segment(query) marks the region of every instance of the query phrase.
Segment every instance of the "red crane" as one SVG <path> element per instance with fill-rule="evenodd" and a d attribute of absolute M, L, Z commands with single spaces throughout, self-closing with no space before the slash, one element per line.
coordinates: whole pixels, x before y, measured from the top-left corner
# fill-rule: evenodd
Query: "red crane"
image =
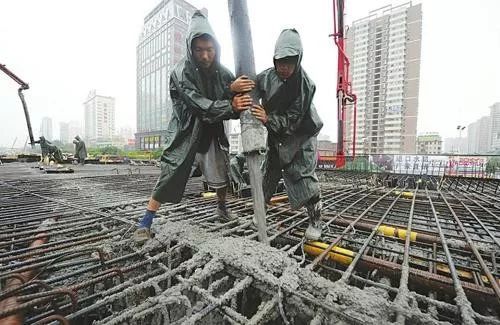
<path fill-rule="evenodd" d="M 20 98 L 22 103 L 25 116 L 29 134 L 30 142 L 30 143 L 33 149 L 35 145 L 35 144 L 29 114 L 25 100 L 22 91 L 28 89 L 29 89 L 29 85 L 26 83 L 12 72 L 4 65 L 0 63 L 0 70 L 4 72 L 6 74 L 12 79 L 17 82 L 20 86 L 18 90 L 18 94 Z"/>
<path fill-rule="evenodd" d="M 341 169 L 345 164 L 346 149 L 345 146 L 345 132 L 346 128 L 345 125 L 346 109 L 348 103 L 352 103 L 354 108 L 353 111 L 353 126 L 352 149 L 352 156 L 355 157 L 356 137 L 356 116 L 357 106 L 356 108 L 357 99 L 356 95 L 352 93 L 352 87 L 349 74 L 350 62 L 345 51 L 344 16 L 344 0 L 333 0 L 334 33 L 330 35 L 333 39 L 338 49 L 338 61 L 337 84 L 336 92 L 337 96 L 338 124 L 337 152 L 336 167 Z"/>

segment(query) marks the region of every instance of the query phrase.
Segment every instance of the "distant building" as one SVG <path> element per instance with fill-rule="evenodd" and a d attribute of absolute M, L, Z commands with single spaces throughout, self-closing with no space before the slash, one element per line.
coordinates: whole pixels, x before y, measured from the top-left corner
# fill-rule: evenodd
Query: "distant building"
<path fill-rule="evenodd" d="M 370 12 L 369 16 L 354 21 L 347 33 L 346 51 L 351 61 L 351 72 L 352 88 L 358 99 L 356 133 L 356 151 L 360 154 L 385 153 L 389 154 L 408 153 L 415 153 L 419 87 L 421 47 L 422 13 L 422 4 L 413 5 L 409 2 L 398 6 L 389 5 Z M 346 148 L 352 147 L 353 138 L 353 110 L 352 106 L 347 110 L 346 119 Z"/>
<path fill-rule="evenodd" d="M 60 134 L 59 139 L 62 143 L 67 144 L 65 143 L 70 143 L 69 124 L 68 122 L 60 122 L 59 124 L 59 128 Z"/>
<path fill-rule="evenodd" d="M 443 142 L 443 153 L 452 154 L 464 153 L 468 153 L 468 138 L 466 137 L 456 137 L 454 138 L 445 138 Z"/>
<path fill-rule="evenodd" d="M 495 152 L 500 151 L 500 102 L 497 102 L 490 107 L 491 130 L 490 145 L 490 150 Z"/>
<path fill-rule="evenodd" d="M 135 139 L 133 138 L 127 140 L 127 144 L 124 146 L 124 150 L 131 151 L 131 150 L 135 150 L 136 148 L 135 143 Z"/>
<path fill-rule="evenodd" d="M 98 146 L 112 142 L 112 139 L 115 134 L 115 100 L 113 97 L 98 95 L 94 89 L 89 94 L 87 99 L 84 103 L 85 129 L 85 138 L 90 145 L 98 145 Z"/>
<path fill-rule="evenodd" d="M 130 139 L 134 138 L 134 130 L 132 127 L 128 127 L 128 126 L 126 127 L 121 127 L 118 133 L 118 135 L 119 135 L 126 139 Z"/>
<path fill-rule="evenodd" d="M 74 120 L 69 122 L 69 134 L 70 138 L 69 142 L 72 142 L 75 136 L 79 136 L 85 140 L 86 139 L 86 135 L 85 135 L 83 130 L 81 121 L 78 121 Z"/>
<path fill-rule="evenodd" d="M 170 74 L 175 64 L 181 60 L 186 53 L 186 35 L 191 18 L 196 8 L 184 0 L 163 0 L 145 17 L 143 29 L 137 47 L 137 104 L 137 132 L 135 136 L 137 149 L 152 149 L 161 148 L 165 140 L 166 131 L 172 112 L 169 91 L 169 84 Z"/>
<path fill-rule="evenodd" d="M 323 169 L 327 168 L 335 168 L 337 145 L 337 144 L 332 142 L 328 140 L 318 140 L 317 163 L 317 168 Z"/>
<path fill-rule="evenodd" d="M 442 141 L 441 136 L 437 133 L 428 133 L 428 134 L 417 136 L 417 154 L 442 154 Z"/>
<path fill-rule="evenodd" d="M 85 138 L 84 133 L 83 135 L 82 128 L 80 122 L 76 121 L 72 121 L 68 122 L 60 122 L 60 128 L 59 126 L 60 134 L 59 140 L 63 143 L 67 144 L 68 143 L 72 143 L 73 140 L 75 136 L 79 135 L 81 138 Z"/>
<path fill-rule="evenodd" d="M 112 138 L 112 143 L 111 145 L 129 150 L 135 149 L 135 144 L 134 131 L 131 127 L 121 127 L 119 131 Z M 134 146 L 132 149 L 131 145 L 133 145 Z"/>
<path fill-rule="evenodd" d="M 492 126 L 492 118 L 489 116 L 484 116 L 475 122 L 468 125 L 467 130 L 467 134 L 468 144 L 467 153 L 472 154 L 483 154 L 487 153 L 491 150 Z"/>
<path fill-rule="evenodd" d="M 52 141 L 53 139 L 53 128 L 52 119 L 48 117 L 43 117 L 42 120 L 40 130 L 40 136 L 44 136 L 47 140 Z"/>
<path fill-rule="evenodd" d="M 318 155 L 322 157 L 335 156 L 336 156 L 337 144 L 332 142 L 328 140 L 319 140 L 318 143 Z"/>

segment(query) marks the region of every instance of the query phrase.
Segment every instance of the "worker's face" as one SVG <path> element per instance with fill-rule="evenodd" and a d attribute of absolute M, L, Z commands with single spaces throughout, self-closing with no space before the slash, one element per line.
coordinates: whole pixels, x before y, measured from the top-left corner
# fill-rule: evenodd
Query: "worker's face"
<path fill-rule="evenodd" d="M 295 71 L 296 65 L 295 61 L 286 58 L 284 59 L 280 59 L 275 61 L 275 65 L 278 76 L 283 80 L 289 79 Z"/>
<path fill-rule="evenodd" d="M 199 66 L 206 69 L 210 68 L 215 60 L 216 52 L 215 43 L 211 40 L 197 38 L 193 40 L 192 49 L 194 58 Z"/>

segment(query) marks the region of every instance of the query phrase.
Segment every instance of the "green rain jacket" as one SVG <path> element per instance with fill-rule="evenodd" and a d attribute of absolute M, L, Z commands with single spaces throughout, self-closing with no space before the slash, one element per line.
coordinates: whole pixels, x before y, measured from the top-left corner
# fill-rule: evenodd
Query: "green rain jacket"
<path fill-rule="evenodd" d="M 52 155 L 56 162 L 61 163 L 63 163 L 64 158 L 62 154 L 62 152 L 57 146 L 53 145 L 50 141 L 46 140 L 44 136 L 40 136 L 38 141 L 34 143 L 39 143 L 41 148 L 42 153 L 42 157 L 48 156 Z"/>
<path fill-rule="evenodd" d="M 208 128 L 220 126 L 219 122 L 233 118 L 238 118 L 239 114 L 235 113 L 232 107 L 230 85 L 235 79 L 233 74 L 219 62 L 220 48 L 207 19 L 201 12 L 196 11 L 192 18 L 186 41 L 187 55 L 176 66 L 171 74 L 170 81 L 170 91 L 173 113 L 167 130 L 165 148 L 160 159 L 161 173 L 152 194 L 153 199 L 161 203 L 169 202 L 178 203 L 181 199 L 195 159 L 195 155 L 199 150 L 202 139 Z M 191 48 L 192 40 L 204 34 L 210 35 L 216 44 L 216 59 L 214 63 L 213 87 L 212 94 L 208 94 L 206 88 L 204 90 L 201 72 L 193 57 Z M 222 149 L 228 150 L 227 146 L 228 142 L 225 134 L 219 134 L 218 142 Z M 211 100 L 207 97 L 216 97 Z"/>
<path fill-rule="evenodd" d="M 87 151 L 85 143 L 79 136 L 75 136 L 75 139 L 78 141 L 75 146 L 75 156 L 76 156 L 81 160 L 85 160 L 87 156 Z"/>
<path fill-rule="evenodd" d="M 315 173 L 317 144 L 316 137 L 323 125 L 312 102 L 316 87 L 301 66 L 303 50 L 299 34 L 295 29 L 286 29 L 279 35 L 275 48 L 274 60 L 289 57 L 297 56 L 298 60 L 294 74 L 287 80 L 281 80 L 277 74 L 275 67 L 265 70 L 257 76 L 257 88 L 262 104 L 268 115 L 268 121 L 265 125 L 268 131 L 268 141 L 269 149 L 266 159 L 264 175 L 264 190 L 267 201 L 273 194 L 282 171 L 289 196 L 291 206 L 295 209 L 303 205 L 314 196 L 319 195 L 319 188 Z"/>

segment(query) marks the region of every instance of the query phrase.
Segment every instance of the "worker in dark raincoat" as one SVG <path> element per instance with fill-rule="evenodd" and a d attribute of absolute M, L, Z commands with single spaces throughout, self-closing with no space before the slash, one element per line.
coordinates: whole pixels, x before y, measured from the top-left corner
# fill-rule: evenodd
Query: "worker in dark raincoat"
<path fill-rule="evenodd" d="M 196 11 L 192 18 L 186 42 L 186 57 L 177 64 L 170 78 L 170 93 L 173 111 L 167 132 L 165 148 L 161 157 L 161 174 L 154 189 L 145 214 L 134 234 L 134 238 L 138 243 L 150 238 L 150 228 L 154 217 L 161 204 L 167 202 L 178 203 L 181 199 L 193 165 L 196 160 L 209 186 L 217 190 L 218 203 L 214 214 L 225 220 L 234 218 L 226 207 L 226 193 L 229 182 L 229 144 L 222 121 L 239 118 L 239 113 L 252 105 L 250 96 L 236 93 L 248 92 L 255 87 L 254 82 L 246 78 L 235 79 L 231 72 L 219 63 L 220 48 L 207 19 L 200 11 Z"/>
<path fill-rule="evenodd" d="M 310 222 L 305 234 L 306 238 L 310 240 L 317 240 L 321 235 L 321 228 L 319 222 L 322 207 L 319 183 L 315 173 L 317 149 L 317 136 L 323 125 L 312 102 L 315 91 L 315 85 L 301 66 L 303 51 L 299 33 L 294 29 L 287 29 L 282 31 L 276 43 L 274 57 L 274 67 L 265 70 L 257 76 L 257 90 L 262 101 L 262 105 L 253 105 L 252 114 L 264 124 L 268 131 L 268 144 L 269 148 L 264 165 L 263 185 L 266 202 L 270 200 L 282 175 L 292 209 L 296 209 L 306 206 Z"/>
<path fill-rule="evenodd" d="M 78 160 L 79 164 L 84 165 L 86 157 L 87 157 L 87 151 L 85 143 L 78 134 L 76 137 L 75 135 L 75 139 L 73 142 L 75 145 L 75 156 Z"/>
<path fill-rule="evenodd" d="M 41 149 L 42 153 L 42 161 L 48 156 L 49 160 L 52 159 L 59 163 L 63 163 L 64 159 L 64 158 L 61 151 L 57 146 L 53 145 L 50 141 L 46 140 L 44 136 L 40 136 L 38 141 L 34 142 L 40 144 Z"/>

